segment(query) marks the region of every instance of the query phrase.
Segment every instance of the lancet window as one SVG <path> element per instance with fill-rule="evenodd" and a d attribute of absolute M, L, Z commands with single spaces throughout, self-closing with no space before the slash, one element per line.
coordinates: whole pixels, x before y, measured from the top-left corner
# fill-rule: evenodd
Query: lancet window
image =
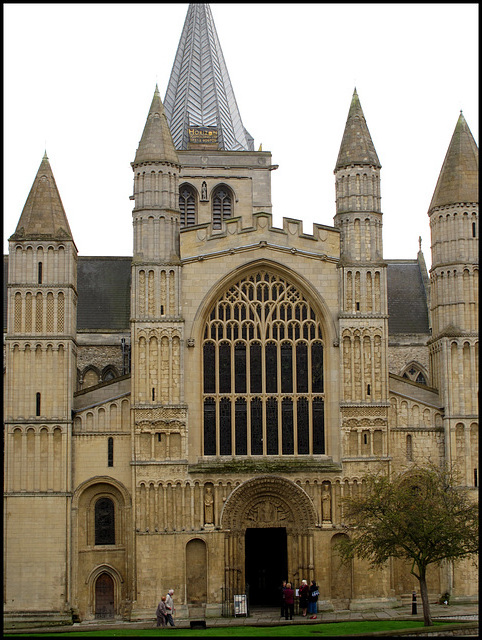
<path fill-rule="evenodd" d="M 272 273 L 261 271 L 235 283 L 218 300 L 212 308 L 205 326 L 203 340 L 203 381 L 204 403 L 203 449 L 204 456 L 242 456 L 257 455 L 272 456 L 325 454 L 324 403 L 324 347 L 320 323 L 310 303 L 297 288 L 284 279 Z"/>
<path fill-rule="evenodd" d="M 190 185 L 182 185 L 180 189 L 179 200 L 179 207 L 181 212 L 180 221 L 181 227 L 196 225 L 196 200 L 194 190 Z"/>
<path fill-rule="evenodd" d="M 222 221 L 228 218 L 232 217 L 232 195 L 229 189 L 224 186 L 220 186 L 214 191 L 212 199 L 212 224 L 214 229 L 220 229 L 222 226 Z"/>

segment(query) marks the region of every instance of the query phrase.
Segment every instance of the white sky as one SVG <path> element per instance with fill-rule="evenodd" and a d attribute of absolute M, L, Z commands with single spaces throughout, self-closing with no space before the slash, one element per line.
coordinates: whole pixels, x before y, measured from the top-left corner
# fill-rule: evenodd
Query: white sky
<path fill-rule="evenodd" d="M 384 257 L 415 259 L 420 235 L 426 262 L 430 265 L 430 235 L 427 210 L 461 109 L 478 145 L 478 3 L 393 4 L 211 3 L 211 8 L 243 123 L 254 138 L 256 147 L 270 152 L 279 169 L 271 173 L 274 225 L 282 227 L 282 216 L 302 219 L 304 231 L 311 234 L 313 222 L 332 226 L 335 213 L 334 169 L 355 85 L 381 165 Z M 46 149 L 80 255 L 132 255 L 132 162 L 143 130 L 156 83 L 163 99 L 189 4 L 130 4 L 8 4 L 4 4 L 4 253 L 8 253 L 8 238 L 15 228 Z"/>

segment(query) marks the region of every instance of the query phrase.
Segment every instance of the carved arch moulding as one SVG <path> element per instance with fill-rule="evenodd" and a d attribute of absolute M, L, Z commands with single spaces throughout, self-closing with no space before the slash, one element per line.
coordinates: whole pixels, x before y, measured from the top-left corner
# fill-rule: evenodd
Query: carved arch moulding
<path fill-rule="evenodd" d="M 240 534 L 248 528 L 260 528 L 285 527 L 288 533 L 292 534 L 305 533 L 316 526 L 316 514 L 312 501 L 306 492 L 292 481 L 281 476 L 259 476 L 251 479 L 236 487 L 227 499 L 221 514 L 221 529 Z"/>

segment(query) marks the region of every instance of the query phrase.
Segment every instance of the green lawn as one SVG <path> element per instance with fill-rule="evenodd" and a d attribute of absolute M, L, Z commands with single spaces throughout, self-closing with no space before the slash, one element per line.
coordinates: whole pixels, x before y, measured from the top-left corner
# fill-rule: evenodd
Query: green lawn
<path fill-rule="evenodd" d="M 61 637 L 65 636 L 86 637 L 149 637 L 162 635 L 180 637 L 219 637 L 228 635 L 234 637 L 310 637 L 314 640 L 318 637 L 343 636 L 352 636 L 358 634 L 380 633 L 404 629 L 411 629 L 423 627 L 423 621 L 402 621 L 398 620 L 366 621 L 351 621 L 335 623 L 308 624 L 298 624 L 286 626 L 263 627 L 239 626 L 209 628 L 209 620 L 207 620 L 207 629 L 196 630 L 175 628 L 156 629 L 109 629 L 101 631 L 78 631 L 47 633 L 30 633 L 14 634 L 4 633 L 4 636 L 13 637 Z M 435 622 L 434 626 L 443 626 L 448 629 L 455 626 L 460 626 L 460 623 L 448 624 L 441 622 Z"/>

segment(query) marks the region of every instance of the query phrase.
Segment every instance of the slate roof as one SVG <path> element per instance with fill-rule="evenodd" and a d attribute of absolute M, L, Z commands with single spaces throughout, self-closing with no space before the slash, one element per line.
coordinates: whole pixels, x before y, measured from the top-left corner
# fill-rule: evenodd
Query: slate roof
<path fill-rule="evenodd" d="M 77 327 L 79 331 L 95 330 L 108 332 L 112 330 L 129 331 L 130 305 L 131 257 L 78 257 L 78 310 Z M 420 333 L 429 333 L 428 308 L 420 267 L 417 260 L 387 261 L 389 328 L 389 334 Z M 4 256 L 4 331 L 6 331 L 7 303 L 7 274 L 8 256 Z"/>
<path fill-rule="evenodd" d="M 77 331 L 83 331 L 95 330 L 100 331 L 130 331 L 130 309 L 131 257 L 78 257 L 77 271 L 78 275 L 77 284 L 78 300 Z M 8 256 L 4 256 L 3 303 L 3 328 L 5 333 L 7 326 L 7 296 Z"/>
<path fill-rule="evenodd" d="M 77 280 L 78 302 L 77 330 L 130 330 L 130 290 L 132 257 L 78 257 L 78 276 Z"/>
<path fill-rule="evenodd" d="M 421 273 L 420 266 L 417 260 L 397 260 L 395 261 L 387 261 L 387 287 L 388 291 L 389 335 L 398 334 L 412 334 L 429 333 L 429 321 L 427 299 Z"/>

